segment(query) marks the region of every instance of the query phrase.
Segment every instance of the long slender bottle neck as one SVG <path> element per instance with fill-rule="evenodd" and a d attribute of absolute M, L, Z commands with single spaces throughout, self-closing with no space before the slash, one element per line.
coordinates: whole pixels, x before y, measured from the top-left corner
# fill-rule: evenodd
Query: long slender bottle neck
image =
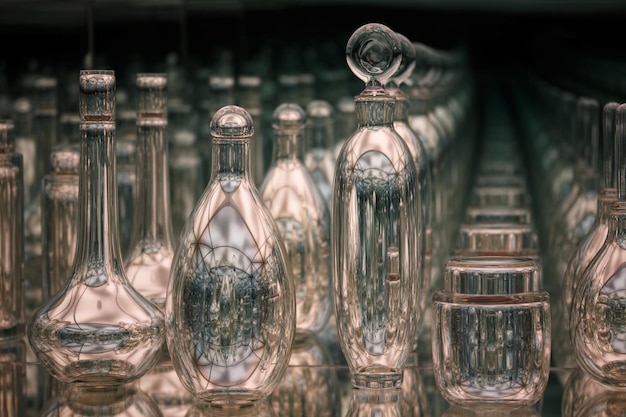
<path fill-rule="evenodd" d="M 167 146 L 165 133 L 167 125 L 166 119 L 155 118 L 145 119 L 140 118 L 137 123 L 137 204 L 134 221 L 134 242 L 142 241 L 144 246 L 154 246 L 155 251 L 159 249 L 158 245 L 173 246 L 171 219 L 169 211 L 169 188 L 167 154 Z"/>
<path fill-rule="evenodd" d="M 80 205 L 79 216 L 79 232 L 77 246 L 77 261 L 94 268 L 110 266 L 122 268 L 122 262 L 118 230 L 118 214 L 117 191 L 115 164 L 115 122 L 83 122 L 81 126 L 81 168 L 79 180 Z"/>
<path fill-rule="evenodd" d="M 274 160 L 283 159 L 302 159 L 303 155 L 303 139 L 301 133 L 294 131 L 285 131 L 275 130 L 274 135 L 275 140 L 274 153 Z"/>

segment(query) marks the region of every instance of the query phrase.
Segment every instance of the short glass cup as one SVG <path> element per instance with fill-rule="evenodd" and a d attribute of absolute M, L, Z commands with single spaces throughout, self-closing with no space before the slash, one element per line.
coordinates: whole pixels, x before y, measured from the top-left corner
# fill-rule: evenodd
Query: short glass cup
<path fill-rule="evenodd" d="M 535 404 L 541 399 L 546 388 L 550 370 L 551 324 L 549 294 L 540 289 L 540 268 L 536 259 L 513 256 L 467 256 L 452 256 L 446 263 L 444 273 L 444 288 L 436 291 L 433 296 L 433 310 L 434 320 L 432 340 L 433 352 L 433 366 L 436 385 L 444 398 L 450 403 L 465 406 L 481 405 L 522 407 Z"/>

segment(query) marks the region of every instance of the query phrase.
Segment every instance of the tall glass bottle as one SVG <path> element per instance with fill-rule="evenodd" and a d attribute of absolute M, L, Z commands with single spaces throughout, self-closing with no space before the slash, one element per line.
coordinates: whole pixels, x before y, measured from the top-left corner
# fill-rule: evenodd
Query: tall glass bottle
<path fill-rule="evenodd" d="M 78 226 L 79 232 L 75 259 L 70 276 L 65 286 L 37 311 L 29 322 L 28 333 L 29 341 L 39 360 L 57 380 L 84 386 L 120 385 L 135 380 L 147 372 L 156 362 L 164 342 L 164 323 L 162 314 L 155 305 L 145 299 L 129 283 L 125 273 L 119 244 L 115 158 L 115 76 L 112 70 L 82 70 L 79 76 L 81 129 L 81 165 L 79 183 L 80 204 Z"/>
<path fill-rule="evenodd" d="M 80 206 L 79 189 L 80 151 L 78 144 L 59 145 L 59 146 L 52 150 L 51 159 L 53 171 L 44 177 L 43 181 L 42 202 L 43 215 L 42 219 L 44 276 L 43 287 L 44 292 L 43 297 L 46 302 L 52 294 L 56 294 L 64 286 L 71 271 L 75 256 L 78 231 L 78 211 Z"/>
<path fill-rule="evenodd" d="M 419 196 L 419 202 L 416 214 L 419 223 L 424 228 L 419 231 L 422 239 L 420 245 L 422 249 L 420 256 L 423 260 L 420 274 L 424 280 L 423 288 L 420 294 L 419 309 L 425 314 L 420 314 L 420 319 L 424 316 L 430 317 L 430 299 L 432 248 L 431 239 L 432 235 L 431 208 L 434 203 L 434 198 L 428 157 L 419 138 L 409 125 L 409 101 L 408 96 L 400 87 L 410 76 L 415 66 L 416 55 L 414 46 L 404 35 L 396 33 L 402 49 L 402 56 L 401 65 L 385 85 L 385 89 L 389 95 L 393 96 L 396 100 L 393 125 L 395 130 L 404 140 L 415 165 L 417 174 L 416 191 Z M 424 341 L 423 345 L 429 353 L 430 339 L 430 323 L 426 322 L 424 332 L 418 333 Z M 417 325 L 419 331 L 422 324 L 420 320 Z M 414 343 L 419 343 L 417 339 Z"/>
<path fill-rule="evenodd" d="M 332 289 L 330 271 L 330 216 L 328 207 L 314 181 L 311 174 L 302 161 L 306 114 L 300 106 L 294 103 L 283 103 L 275 109 L 273 117 L 274 139 L 274 158 L 260 189 L 261 196 L 276 222 L 287 250 L 288 264 L 291 270 L 296 298 L 296 339 L 299 334 L 316 333 L 322 329 L 329 319 L 332 303 Z"/>
<path fill-rule="evenodd" d="M 171 220 L 169 212 L 169 180 L 168 176 L 166 131 L 167 127 L 167 79 L 165 74 L 139 73 L 136 78 L 137 100 L 137 137 L 136 184 L 137 196 L 132 239 L 129 252 L 125 260 L 126 275 L 133 287 L 147 299 L 151 301 L 164 312 L 166 295 L 174 249 Z"/>
<path fill-rule="evenodd" d="M 136 109 L 121 109 L 116 116 L 116 173 L 117 179 L 119 224 L 120 242 L 122 254 L 126 255 L 129 249 L 134 228 L 135 212 L 135 208 L 138 197 L 136 188 L 137 184 L 136 172 L 137 154 L 137 142 Z"/>
<path fill-rule="evenodd" d="M 626 340 L 623 329 L 623 306 L 626 302 L 626 283 L 624 279 L 624 266 L 626 262 L 626 251 L 624 244 L 626 237 L 626 104 L 620 104 L 616 111 L 617 200 L 611 205 L 609 227 L 605 241 L 578 280 L 573 296 L 570 312 L 569 333 L 576 360 L 581 369 L 594 379 L 607 385 L 626 387 Z"/>
<path fill-rule="evenodd" d="M 24 291 L 23 272 L 24 264 L 23 241 L 24 236 L 23 221 L 23 188 L 22 155 L 15 152 L 14 123 L 9 119 L 0 120 L 0 254 L 0 282 L 3 288 L 0 292 L 0 339 L 9 338 L 13 339 L 23 335 L 24 311 Z"/>
<path fill-rule="evenodd" d="M 351 371 L 352 383 L 355 387 L 384 388 L 399 387 L 402 383 L 404 367 L 417 337 L 417 325 L 420 313 L 418 305 L 425 279 L 421 274 L 421 225 L 416 217 L 420 197 L 417 191 L 417 174 L 415 165 L 405 142 L 393 128 L 395 98 L 387 93 L 382 86 L 396 71 L 401 61 L 401 46 L 394 32 L 385 26 L 375 22 L 359 27 L 348 40 L 346 55 L 349 67 L 367 86 L 356 98 L 357 130 L 347 140 L 338 158 L 334 177 L 332 206 L 331 247 L 336 318 L 340 344 Z"/>
<path fill-rule="evenodd" d="M 183 385 L 197 397 L 210 402 L 234 406 L 243 405 L 265 398 L 272 392 L 285 372 L 294 338 L 296 317 L 294 290 L 286 252 L 278 227 L 261 198 L 250 174 L 250 138 L 253 133 L 252 119 L 246 109 L 228 104 L 214 114 L 210 124 L 212 138 L 212 170 L 211 179 L 184 227 L 175 253 L 166 300 L 166 327 L 167 343 L 172 361 Z"/>
<path fill-rule="evenodd" d="M 306 108 L 305 149 L 304 162 L 322 196 L 324 202 L 330 209 L 332 186 L 335 164 L 335 158 L 333 154 L 334 136 L 335 122 L 333 106 L 328 102 L 324 100 L 314 100 L 309 102 Z"/>
<path fill-rule="evenodd" d="M 39 191 L 38 184 L 35 183 L 36 179 L 36 173 L 38 172 L 36 154 L 37 156 L 37 146 L 34 134 L 32 101 L 27 97 L 19 97 L 13 101 L 12 113 L 12 117 L 15 127 L 15 146 L 16 152 L 22 154 L 24 165 L 24 170 L 23 174 L 24 180 L 24 207 L 29 207 L 31 203 L 36 197 L 36 193 Z"/>

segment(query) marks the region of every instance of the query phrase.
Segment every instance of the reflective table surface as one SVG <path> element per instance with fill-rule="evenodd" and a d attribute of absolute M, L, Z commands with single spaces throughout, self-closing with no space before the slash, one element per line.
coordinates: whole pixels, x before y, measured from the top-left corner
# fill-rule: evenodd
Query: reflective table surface
<path fill-rule="evenodd" d="M 180 383 L 171 363 L 160 363 L 141 379 L 130 385 L 108 389 L 87 389 L 61 385 L 50 377 L 47 371 L 36 361 L 25 339 L 18 341 L 0 343 L 0 417 L 67 416 L 273 416 L 325 416 L 332 417 L 355 416 L 381 417 L 392 416 L 425 416 L 432 417 L 473 416 L 626 416 L 626 391 L 614 391 L 592 381 L 577 369 L 551 369 L 548 385 L 541 401 L 531 407 L 512 409 L 487 409 L 480 407 L 464 408 L 452 405 L 445 401 L 437 389 L 427 354 L 419 351 L 413 354 L 405 370 L 402 388 L 397 390 L 358 390 L 351 387 L 349 371 L 337 342 L 319 337 L 304 339 L 294 346 L 289 366 L 280 384 L 267 399 L 253 406 L 239 409 L 216 408 L 194 399 Z"/>

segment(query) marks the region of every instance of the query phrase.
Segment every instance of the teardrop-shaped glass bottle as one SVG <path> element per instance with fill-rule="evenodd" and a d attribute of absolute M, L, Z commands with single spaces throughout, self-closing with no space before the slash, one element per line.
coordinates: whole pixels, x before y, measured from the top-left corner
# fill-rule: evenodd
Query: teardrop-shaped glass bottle
<path fill-rule="evenodd" d="M 119 243 L 115 159 L 115 73 L 110 70 L 82 70 L 79 76 L 81 129 L 81 162 L 79 183 L 80 205 L 78 224 L 79 233 L 75 258 L 71 274 L 64 287 L 58 292 L 33 315 L 28 328 L 29 341 L 40 362 L 60 381 L 88 386 L 120 385 L 135 380 L 147 372 L 156 362 L 164 342 L 164 323 L 162 313 L 131 286 L 125 274 Z"/>
<path fill-rule="evenodd" d="M 332 303 L 332 291 L 330 271 L 330 216 L 328 207 L 308 170 L 302 161 L 306 115 L 301 107 L 294 103 L 283 103 L 276 108 L 273 115 L 274 143 L 274 158 L 260 189 L 261 196 L 276 222 L 287 250 L 288 262 L 292 274 L 296 299 L 296 334 L 316 333 L 324 327 L 330 315 Z"/>
<path fill-rule="evenodd" d="M 417 191 L 417 175 L 415 165 L 405 142 L 393 128 L 395 98 L 387 93 L 382 86 L 396 71 L 401 62 L 401 47 L 395 33 L 385 26 L 375 22 L 359 27 L 348 40 L 346 54 L 348 65 L 359 78 L 367 83 L 365 89 L 356 97 L 357 129 L 347 140 L 338 157 L 333 185 L 331 250 L 336 318 L 340 344 L 352 375 L 352 384 L 357 387 L 380 388 L 399 387 L 402 383 L 404 367 L 417 337 L 417 324 L 419 320 L 419 290 L 423 285 L 424 277 L 420 274 L 422 261 L 420 243 L 422 226 L 416 216 L 420 197 Z"/>
<path fill-rule="evenodd" d="M 227 105 L 218 110 L 211 119 L 212 150 L 211 179 L 184 227 L 174 256 L 166 302 L 167 345 L 174 365 L 183 385 L 197 397 L 210 402 L 232 406 L 243 405 L 265 398 L 272 392 L 285 372 L 294 338 L 296 317 L 294 290 L 285 247 L 277 225 L 261 198 L 250 174 L 250 138 L 253 133 L 253 122 L 248 112 L 239 106 Z"/>
<path fill-rule="evenodd" d="M 626 166 L 625 162 L 626 138 L 626 104 L 620 104 L 616 111 L 616 122 L 617 194 L 617 200 L 611 205 L 608 236 L 579 279 L 572 300 L 570 312 L 569 333 L 576 360 L 581 369 L 596 380 L 607 385 L 626 387 L 626 337 L 624 332 L 623 307 L 626 303 L 626 282 L 625 278 L 626 251 L 624 243 L 626 239 Z"/>
<path fill-rule="evenodd" d="M 166 295 L 174 249 L 171 220 L 169 209 L 169 179 L 168 175 L 166 130 L 167 126 L 167 77 L 163 74 L 139 73 L 136 78 L 137 100 L 137 181 L 136 189 L 137 195 L 133 233 L 129 252 L 125 262 L 126 274 L 130 282 L 137 291 L 164 311 Z"/>

